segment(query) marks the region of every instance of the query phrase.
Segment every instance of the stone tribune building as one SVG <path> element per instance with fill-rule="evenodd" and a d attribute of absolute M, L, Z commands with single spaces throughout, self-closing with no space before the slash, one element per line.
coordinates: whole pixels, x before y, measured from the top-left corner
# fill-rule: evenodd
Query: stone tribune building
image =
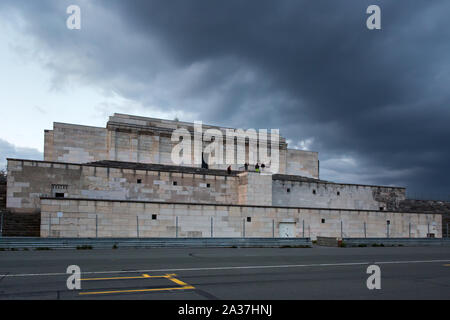
<path fill-rule="evenodd" d="M 234 164 L 231 174 L 225 170 L 228 165 L 217 165 L 202 169 L 202 165 L 180 166 L 172 164 L 171 153 L 175 143 L 170 140 L 174 129 L 184 128 L 192 133 L 194 124 L 190 123 L 117 114 L 109 118 L 106 128 L 54 123 L 53 130 L 45 130 L 44 160 L 7 159 L 6 209 L 10 222 L 10 235 L 26 235 L 31 223 L 37 224 L 33 232 L 43 237 L 293 237 L 309 237 L 314 239 L 318 236 L 347 237 L 442 237 L 442 217 L 440 213 L 403 212 L 399 210 L 406 197 L 405 188 L 328 182 L 320 179 L 318 154 L 314 152 L 288 149 L 284 137 L 279 140 L 279 170 L 277 174 L 252 171 L 253 166 L 247 171 Z M 202 126 L 223 131 L 228 129 L 214 126 Z"/>

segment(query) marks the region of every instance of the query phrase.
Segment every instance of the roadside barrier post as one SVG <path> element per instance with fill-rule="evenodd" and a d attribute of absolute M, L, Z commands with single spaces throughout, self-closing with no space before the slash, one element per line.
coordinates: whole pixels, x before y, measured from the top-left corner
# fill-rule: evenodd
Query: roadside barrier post
<path fill-rule="evenodd" d="M 1 213 L 0 220 L 0 237 L 4 236 L 3 235 L 3 219 L 4 215 L 5 214 Z"/>
<path fill-rule="evenodd" d="M 364 238 L 368 238 L 367 237 L 366 222 L 365 223 L 364 221 Z"/>
<path fill-rule="evenodd" d="M 303 219 L 302 221 L 302 236 L 304 239 L 305 235 L 305 223 Z"/>
<path fill-rule="evenodd" d="M 136 218 L 136 223 L 137 221 L 136 226 L 137 230 L 136 228 L 137 232 L 137 238 L 139 238 L 139 219 L 137 215 Z"/>
<path fill-rule="evenodd" d="M 274 226 L 274 218 L 272 221 L 272 236 L 274 239 L 274 229 L 275 231 Z"/>
<path fill-rule="evenodd" d="M 213 217 L 211 217 L 211 238 L 213 238 Z"/>
<path fill-rule="evenodd" d="M 176 238 L 178 238 L 178 216 L 176 216 Z"/>

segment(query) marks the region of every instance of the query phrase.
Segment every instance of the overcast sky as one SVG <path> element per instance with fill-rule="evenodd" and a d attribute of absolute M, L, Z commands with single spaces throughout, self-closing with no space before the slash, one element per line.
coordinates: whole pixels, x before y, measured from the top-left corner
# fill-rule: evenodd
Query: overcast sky
<path fill-rule="evenodd" d="M 450 195 L 450 29 L 448 25 L 450 1 L 306 0 L 226 0 L 134 0 L 0 0 L 0 104 L 1 108 L 0 151 L 0 166 L 4 166 L 6 157 L 42 158 L 44 129 L 51 129 L 54 121 L 100 126 L 105 126 L 108 116 L 115 112 L 188 121 L 200 120 L 205 123 L 244 128 L 278 128 L 289 141 L 289 147 L 318 151 L 321 162 L 321 178 L 341 182 L 407 186 L 412 192 Z M 371 3 L 381 6 L 381 30 L 368 30 L 366 9 Z M 81 7 L 81 30 L 68 30 L 66 9 L 71 3 Z"/>

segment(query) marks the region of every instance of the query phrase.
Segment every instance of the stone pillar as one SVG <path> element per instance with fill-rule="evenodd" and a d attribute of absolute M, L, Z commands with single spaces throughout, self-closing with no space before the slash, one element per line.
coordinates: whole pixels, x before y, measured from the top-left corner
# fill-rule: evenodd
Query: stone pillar
<path fill-rule="evenodd" d="M 272 174 L 268 173 L 248 172 L 245 172 L 238 174 L 239 178 L 238 195 L 239 200 L 239 204 L 246 205 L 259 205 L 272 206 Z"/>

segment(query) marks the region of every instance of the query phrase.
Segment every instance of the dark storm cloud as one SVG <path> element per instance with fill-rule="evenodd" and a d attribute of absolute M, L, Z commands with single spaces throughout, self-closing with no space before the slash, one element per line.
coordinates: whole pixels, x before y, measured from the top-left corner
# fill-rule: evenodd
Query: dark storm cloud
<path fill-rule="evenodd" d="M 262 128 L 280 128 L 283 135 L 297 144 L 300 140 L 313 139 L 312 149 L 320 152 L 323 178 L 368 183 L 405 185 L 416 191 L 450 192 L 450 117 L 448 84 L 450 79 L 450 32 L 446 16 L 450 10 L 449 1 L 312 1 L 236 1 L 179 0 L 163 1 L 11 1 L 10 7 L 17 9 L 28 21 L 26 31 L 33 35 L 49 56 L 47 66 L 54 71 L 56 84 L 69 79 L 100 86 L 106 91 L 113 91 L 147 105 L 156 105 L 164 110 L 186 110 L 204 121 L 231 126 Z M 80 4 L 83 16 L 81 32 L 65 30 L 65 8 L 71 3 Z M 366 9 L 371 4 L 379 4 L 382 10 L 382 31 L 370 31 L 365 27 Z"/>

